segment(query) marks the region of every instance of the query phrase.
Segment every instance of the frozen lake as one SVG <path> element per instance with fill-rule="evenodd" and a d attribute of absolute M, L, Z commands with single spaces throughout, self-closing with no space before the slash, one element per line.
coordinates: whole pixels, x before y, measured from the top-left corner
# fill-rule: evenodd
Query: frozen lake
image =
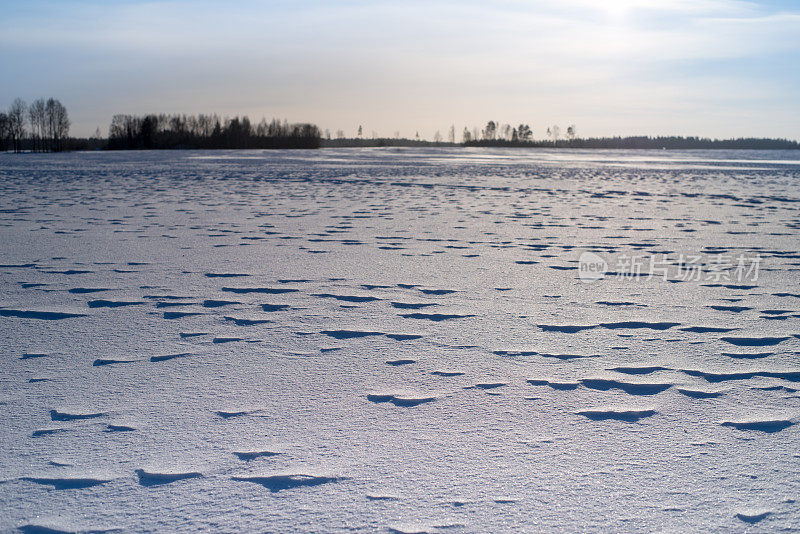
<path fill-rule="evenodd" d="M 555 531 L 775 531 L 800 529 L 800 238 L 800 152 L 606 151 L 467 149 L 327 149 L 305 152 L 155 152 L 0 155 L 0 355 L 0 529 L 80 531 L 449 532 Z"/>

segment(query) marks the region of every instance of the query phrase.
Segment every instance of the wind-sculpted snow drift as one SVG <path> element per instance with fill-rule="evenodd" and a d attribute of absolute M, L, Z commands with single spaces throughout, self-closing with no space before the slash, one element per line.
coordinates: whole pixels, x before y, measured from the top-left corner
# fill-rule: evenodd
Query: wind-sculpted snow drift
<path fill-rule="evenodd" d="M 746 531 L 792 531 L 800 524 L 798 444 L 800 440 L 800 222 L 800 156 L 795 153 L 395 148 L 280 152 L 238 151 L 37 154 L 0 155 L 0 341 L 4 367 L 0 392 L 0 532 L 289 532 Z M 581 268 L 587 257 L 596 261 L 588 278 Z"/>

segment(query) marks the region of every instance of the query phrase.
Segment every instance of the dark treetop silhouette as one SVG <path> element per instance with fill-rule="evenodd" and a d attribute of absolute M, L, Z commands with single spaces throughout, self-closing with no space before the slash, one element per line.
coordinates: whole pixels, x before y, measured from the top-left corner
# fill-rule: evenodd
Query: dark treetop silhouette
<path fill-rule="evenodd" d="M 67 146 L 70 122 L 66 107 L 56 99 L 52 98 L 47 99 L 41 98 L 36 100 L 29 106 L 21 99 L 17 97 L 9 108 L 7 113 L 0 113 L 0 151 L 11 149 L 16 152 L 27 150 L 38 152 L 52 152 L 65 150 Z"/>
<path fill-rule="evenodd" d="M 18 97 L 5 113 L 0 112 L 0 150 L 47 152 L 94 149 L 131 150 L 144 149 L 309 149 L 325 147 L 457 146 L 455 124 L 449 127 L 446 141 L 438 130 L 432 141 L 421 139 L 418 132 L 414 139 L 400 138 L 398 131 L 393 138 L 379 137 L 373 130 L 371 138 L 366 138 L 359 124 L 357 137 L 347 139 L 340 129 L 333 139 L 327 129 L 324 139 L 317 126 L 309 123 L 292 124 L 274 119 L 268 123 L 265 119 L 254 125 L 247 116 L 221 119 L 217 114 L 184 115 L 180 114 L 114 115 L 107 139 L 102 139 L 98 129 L 93 137 L 86 139 L 69 137 L 70 122 L 66 107 L 54 98 L 36 100 L 29 106 Z M 666 136 L 655 137 L 643 136 L 588 138 L 577 137 L 575 125 L 566 127 L 564 138 L 560 138 L 561 130 L 557 125 L 547 127 L 547 140 L 534 140 L 531 126 L 522 122 L 517 126 L 489 121 L 483 129 L 464 128 L 460 145 L 472 147 L 512 147 L 527 148 L 544 147 L 598 149 L 800 149 L 800 143 L 794 140 L 757 138 L 715 139 L 696 137 Z"/>
<path fill-rule="evenodd" d="M 124 115 L 114 115 L 109 130 L 108 149 L 174 149 L 178 148 L 199 149 L 270 149 L 293 148 L 317 148 L 321 145 L 319 129 L 313 124 L 291 124 L 274 119 L 268 123 L 263 119 L 254 127 L 247 116 L 221 120 L 217 115 L 157 115 L 151 114 L 146 116 Z"/>

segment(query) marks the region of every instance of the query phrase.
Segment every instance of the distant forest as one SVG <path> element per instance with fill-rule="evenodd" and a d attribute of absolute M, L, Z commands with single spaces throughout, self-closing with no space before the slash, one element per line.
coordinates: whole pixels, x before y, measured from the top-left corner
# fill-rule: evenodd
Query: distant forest
<path fill-rule="evenodd" d="M 665 136 L 652 137 L 644 136 L 589 138 L 579 138 L 574 124 L 567 127 L 563 139 L 561 135 L 561 128 L 556 125 L 546 128 L 547 139 L 539 140 L 533 139 L 532 128 L 527 124 L 522 123 L 517 126 L 489 121 L 483 129 L 475 128 L 464 128 L 461 134 L 461 141 L 457 143 L 455 126 L 450 126 L 446 140 L 437 130 L 432 141 L 422 140 L 417 133 L 414 139 L 377 137 L 373 132 L 373 138 L 365 138 L 362 134 L 363 128 L 359 125 L 357 137 L 347 139 L 340 129 L 333 139 L 327 130 L 321 144 L 324 147 L 452 146 L 485 147 L 541 148 L 628 149 L 757 149 L 767 150 L 800 149 L 800 143 L 794 140 L 761 138 L 715 139 L 697 137 Z"/>
<path fill-rule="evenodd" d="M 399 138 L 374 138 L 366 139 L 356 138 L 322 139 L 321 146 L 325 148 L 390 147 L 456 147 L 460 146 L 469 147 L 545 148 L 602 149 L 667 149 L 674 150 L 685 149 L 738 149 L 761 150 L 800 150 L 800 143 L 792 140 L 759 138 L 717 139 L 694 137 L 681 137 L 677 136 L 663 137 L 632 136 L 626 137 L 584 138 L 549 140 L 512 141 L 501 139 L 488 140 L 482 139 L 458 143 Z"/>
<path fill-rule="evenodd" d="M 115 115 L 110 124 L 107 148 L 113 150 L 150 149 L 283 149 L 298 148 L 311 149 L 319 147 L 321 138 L 319 130 L 315 125 L 306 123 L 293 124 L 275 119 L 268 123 L 264 118 L 254 126 L 247 116 L 222 119 L 215 115 L 161 115 L 140 116 L 130 115 Z"/>
<path fill-rule="evenodd" d="M 70 121 L 66 107 L 54 98 L 41 98 L 28 105 L 18 97 L 5 112 L 0 112 L 0 152 L 7 151 L 57 152 L 67 150 L 210 149 L 313 149 L 321 147 L 480 147 L 622 149 L 800 149 L 800 143 L 794 140 L 759 138 L 717 139 L 673 136 L 650 137 L 646 136 L 590 138 L 579 138 L 574 125 L 568 126 L 562 138 L 560 126 L 554 125 L 546 128 L 546 139 L 534 140 L 532 127 L 524 123 L 515 126 L 489 121 L 484 128 L 464 128 L 457 142 L 455 125 L 450 127 L 445 138 L 437 131 L 432 140 L 422 139 L 418 132 L 413 139 L 402 138 L 397 131 L 393 137 L 379 137 L 375 131 L 370 137 L 363 136 L 363 128 L 359 125 L 355 137 L 346 137 L 342 130 L 337 130 L 334 138 L 328 129 L 323 135 L 315 124 L 262 119 L 254 125 L 248 117 L 221 118 L 217 115 L 150 114 L 142 115 L 117 114 L 112 117 L 108 137 L 103 138 L 99 129 L 89 138 L 69 137 Z"/>
<path fill-rule="evenodd" d="M 471 131 L 465 128 L 462 135 L 462 145 L 476 147 L 541 147 L 603 149 L 800 149 L 800 142 L 784 139 L 745 138 L 723 140 L 697 137 L 663 136 L 653 137 L 641 136 L 590 138 L 579 138 L 574 125 L 567 126 L 565 138 L 561 139 L 561 127 L 554 125 L 547 128 L 546 133 L 549 140 L 533 140 L 530 127 L 524 123 L 516 127 L 506 124 L 501 125 L 490 120 L 482 131 L 475 128 Z M 449 135 L 453 138 L 453 127 Z"/>
<path fill-rule="evenodd" d="M 541 148 L 545 147 L 587 149 L 721 149 L 779 150 L 790 149 L 800 149 L 800 143 L 792 140 L 782 139 L 749 138 L 727 139 L 716 139 L 693 137 L 670 136 L 666 137 L 631 136 L 631 137 L 580 138 L 551 141 L 534 141 L 480 140 L 463 143 L 463 146 L 481 147 L 524 147 Z"/>
<path fill-rule="evenodd" d="M 247 116 L 222 119 L 216 115 L 147 114 L 142 116 L 119 114 L 112 117 L 108 137 L 103 139 L 99 130 L 90 138 L 69 137 L 70 122 L 67 110 L 57 99 L 38 99 L 29 105 L 17 97 L 6 112 L 0 112 L 0 151 L 12 151 L 55 152 L 69 150 L 197 149 L 312 149 L 320 147 L 321 135 L 316 125 L 306 123 L 294 124 L 274 119 L 269 123 L 264 119 L 254 125 Z"/>

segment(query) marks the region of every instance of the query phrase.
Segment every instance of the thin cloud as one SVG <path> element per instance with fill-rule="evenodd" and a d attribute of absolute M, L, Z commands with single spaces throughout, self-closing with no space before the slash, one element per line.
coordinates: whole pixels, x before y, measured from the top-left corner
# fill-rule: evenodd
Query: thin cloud
<path fill-rule="evenodd" d="M 245 2 L 234 5 L 187 1 L 32 3 L 6 10 L 0 24 L 1 68 L 13 74 L 0 90 L 0 103 L 21 95 L 58 94 L 68 104 L 77 129 L 88 133 L 116 112 L 161 111 L 243 113 L 313 120 L 334 130 L 360 120 L 384 134 L 400 129 L 408 136 L 419 130 L 428 136 L 456 121 L 474 125 L 487 119 L 578 122 L 584 133 L 611 134 L 650 128 L 652 132 L 693 133 L 710 128 L 689 112 L 706 104 L 720 117 L 777 112 L 764 98 L 787 102 L 780 116 L 763 122 L 780 130 L 762 134 L 797 136 L 785 117 L 797 117 L 798 107 L 790 97 L 798 91 L 796 51 L 800 50 L 800 11 L 739 0 L 596 0 L 396 1 L 355 1 Z M 724 130 L 712 135 L 753 134 L 761 125 L 742 124 L 741 131 Z M 753 60 L 771 66 L 754 77 L 747 71 Z M 734 66 L 708 74 L 702 71 L 723 61 Z M 640 124 L 631 109 L 647 110 L 647 121 Z"/>

